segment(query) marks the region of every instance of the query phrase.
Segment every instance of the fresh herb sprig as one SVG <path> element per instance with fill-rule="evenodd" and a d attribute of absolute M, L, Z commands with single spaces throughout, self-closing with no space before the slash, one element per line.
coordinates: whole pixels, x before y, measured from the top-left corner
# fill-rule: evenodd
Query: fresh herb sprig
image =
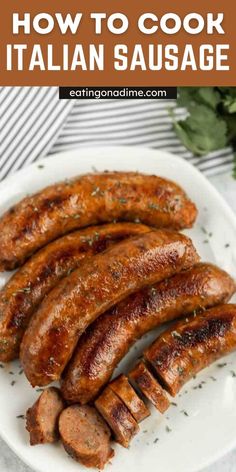
<path fill-rule="evenodd" d="M 191 151 L 194 155 L 202 156 L 230 145 L 236 150 L 236 87 L 181 87 L 178 91 L 177 105 L 186 108 L 188 114 L 185 120 L 177 120 L 173 111 L 172 112 L 174 128 L 178 136 L 187 149 Z M 236 178 L 236 155 L 235 153 L 233 176 Z"/>

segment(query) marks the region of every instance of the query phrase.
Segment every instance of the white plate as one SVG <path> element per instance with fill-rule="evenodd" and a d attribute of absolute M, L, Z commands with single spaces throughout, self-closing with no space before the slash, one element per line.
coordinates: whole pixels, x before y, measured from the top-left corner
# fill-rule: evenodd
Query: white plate
<path fill-rule="evenodd" d="M 176 399 L 177 407 L 173 405 L 163 417 L 152 409 L 152 415 L 141 424 L 141 431 L 133 441 L 129 450 L 115 445 L 116 455 L 106 470 L 113 472 L 142 472 L 146 470 L 150 472 L 194 472 L 213 462 L 236 445 L 236 380 L 231 371 L 236 370 L 236 355 L 232 354 L 223 360 L 228 364 L 220 369 L 217 363 L 200 373 L 196 379 L 188 383 Z M 199 209 L 199 216 L 194 229 L 186 231 L 192 238 L 203 260 L 214 262 L 228 271 L 236 278 L 236 221 L 233 213 L 217 192 L 203 176 L 193 167 L 181 159 L 161 151 L 130 147 L 118 148 L 99 148 L 83 149 L 54 156 L 42 161 L 43 169 L 37 163 L 15 174 L 0 185 L 0 213 L 25 195 L 56 181 L 90 171 L 94 167 L 99 170 L 133 170 L 160 175 L 174 180 L 183 186 Z M 28 384 L 23 375 L 19 375 L 20 365 L 16 362 L 0 370 L 0 400 L 1 410 L 0 433 L 3 438 L 22 460 L 38 472 L 75 472 L 86 470 L 66 455 L 60 445 L 29 447 L 28 436 L 24 428 L 24 421 L 15 417 L 25 413 L 26 409 L 34 402 L 38 395 Z M 152 334 L 141 340 L 121 364 L 115 373 L 124 370 L 130 365 L 156 333 Z M 10 274 L 2 274 L 0 280 L 2 284 Z M 203 380 L 202 388 L 196 388 Z M 17 383 L 11 385 L 12 380 Z"/>

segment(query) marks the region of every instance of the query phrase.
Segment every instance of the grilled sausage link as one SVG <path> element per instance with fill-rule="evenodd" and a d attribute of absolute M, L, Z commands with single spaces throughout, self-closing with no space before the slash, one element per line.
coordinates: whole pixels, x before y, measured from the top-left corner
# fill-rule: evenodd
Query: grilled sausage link
<path fill-rule="evenodd" d="M 83 259 L 95 254 L 103 251 L 112 244 L 129 237 L 146 233 L 151 230 L 147 226 L 131 223 L 118 223 L 92 227 L 74 232 L 51 243 L 37 253 L 15 274 L 11 278 L 6 285 L 0 292 L 0 361 L 5 362 L 11 361 L 18 356 L 20 343 L 26 328 L 32 315 L 45 296 L 55 287 L 58 281 L 80 266 Z"/>
<path fill-rule="evenodd" d="M 127 299 L 122 301 L 109 311 L 99 317 L 88 329 L 81 338 L 74 355 L 66 371 L 62 384 L 62 392 L 67 401 L 72 402 L 86 403 L 96 397 L 103 386 L 107 383 L 119 361 L 123 358 L 135 341 L 147 332 L 161 324 L 197 310 L 202 309 L 227 301 L 235 291 L 236 287 L 234 282 L 228 274 L 212 264 L 199 263 L 194 267 L 184 272 L 178 274 L 153 286 L 136 293 Z"/>
<path fill-rule="evenodd" d="M 113 173 L 88 174 L 66 182 L 57 184 L 46 188 L 33 196 L 27 197 L 4 214 L 0 220 L 0 271 L 10 270 L 23 264 L 26 259 L 37 250 L 51 241 L 70 231 L 80 228 L 101 223 L 111 222 L 115 220 L 134 221 L 138 220 L 143 223 L 155 227 L 165 227 L 176 229 L 191 227 L 195 220 L 197 211 L 195 206 L 187 197 L 184 191 L 176 184 L 168 180 L 152 175 L 144 175 L 136 173 L 112 172 Z"/>
<path fill-rule="evenodd" d="M 197 373 L 219 358 L 231 352 L 236 349 L 236 305 L 230 304 L 225 304 L 209 309 L 202 315 L 193 316 L 191 319 L 185 319 L 163 333 L 157 339 L 144 353 L 145 359 L 151 364 L 160 380 L 171 395 L 175 396 L 184 384 Z"/>
<path fill-rule="evenodd" d="M 198 257 L 190 239 L 184 235 L 166 230 L 158 230 L 119 243 L 108 249 L 103 253 L 96 255 L 59 283 L 44 300 L 39 308 L 35 313 L 28 328 L 25 333 L 21 346 L 21 361 L 26 375 L 32 385 L 45 385 L 59 378 L 62 372 L 70 359 L 79 338 L 89 324 L 95 320 L 99 315 L 130 294 L 148 285 L 172 275 L 191 266 L 198 261 Z"/>

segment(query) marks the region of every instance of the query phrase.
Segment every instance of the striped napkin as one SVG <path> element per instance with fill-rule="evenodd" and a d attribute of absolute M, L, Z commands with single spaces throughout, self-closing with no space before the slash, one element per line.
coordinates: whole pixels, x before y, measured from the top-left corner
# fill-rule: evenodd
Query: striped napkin
<path fill-rule="evenodd" d="M 233 155 L 232 149 L 228 148 L 209 154 L 205 157 L 195 157 L 181 144 L 172 127 L 172 122 L 168 109 L 176 106 L 175 100 L 125 100 L 121 99 L 99 100 L 58 100 L 58 87 L 1 87 L 0 92 L 0 117 L 1 141 L 0 164 L 0 180 L 17 170 L 47 155 L 86 146 L 111 146 L 118 145 L 143 146 L 168 151 L 183 157 L 195 165 L 202 171 L 209 175 L 228 171 L 232 169 Z M 186 110 L 178 108 L 175 111 L 177 118 L 183 118 Z"/>

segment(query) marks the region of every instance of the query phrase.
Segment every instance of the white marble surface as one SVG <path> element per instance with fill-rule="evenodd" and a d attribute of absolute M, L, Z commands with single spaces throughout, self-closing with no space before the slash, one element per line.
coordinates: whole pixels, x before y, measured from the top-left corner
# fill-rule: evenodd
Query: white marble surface
<path fill-rule="evenodd" d="M 34 472 L 23 464 L 1 439 L 0 441 L 0 472 Z M 222 174 L 217 176 L 211 177 L 210 180 L 224 197 L 236 213 L 236 180 L 232 179 L 230 174 Z M 236 472 L 236 450 L 235 450 L 228 454 L 215 464 L 208 467 L 201 472 Z"/>

